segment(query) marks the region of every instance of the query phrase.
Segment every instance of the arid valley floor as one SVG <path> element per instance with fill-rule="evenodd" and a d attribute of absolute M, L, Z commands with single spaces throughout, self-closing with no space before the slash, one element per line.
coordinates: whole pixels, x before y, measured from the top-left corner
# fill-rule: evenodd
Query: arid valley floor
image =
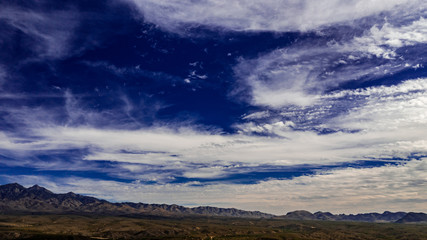
<path fill-rule="evenodd" d="M 390 240 L 395 239 L 419 240 L 427 239 L 427 228 L 425 224 L 368 223 L 352 222 L 312 221 L 268 219 L 250 219 L 218 217 L 186 217 L 182 218 L 160 217 L 120 217 L 73 215 L 36 215 L 0 215 L 0 239 L 99 239 L 296 239 L 332 239 L 336 240 L 345 239 L 361 239 L 365 240 L 386 239 Z"/>

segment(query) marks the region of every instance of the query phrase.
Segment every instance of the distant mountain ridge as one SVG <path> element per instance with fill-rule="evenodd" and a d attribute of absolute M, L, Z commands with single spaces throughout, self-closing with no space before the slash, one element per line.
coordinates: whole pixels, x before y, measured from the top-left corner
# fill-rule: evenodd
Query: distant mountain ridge
<path fill-rule="evenodd" d="M 329 212 L 320 212 L 312 213 L 302 210 L 287 213 L 285 216 L 279 216 L 278 218 L 284 219 L 297 220 L 316 220 L 339 221 L 348 221 L 371 222 L 396 222 L 401 223 L 420 222 L 427 221 L 427 215 L 423 213 L 415 213 L 397 212 L 393 212 L 385 211 L 383 214 L 377 213 L 349 214 L 350 215 L 342 214 L 333 214 Z M 415 216 L 413 217 L 407 217 L 409 216 Z"/>
<path fill-rule="evenodd" d="M 412 213 L 413 212 L 406 214 L 406 215 L 397 221 L 395 222 L 400 223 L 427 223 L 427 214 L 423 213 Z"/>
<path fill-rule="evenodd" d="M 240 217 L 249 218 L 271 218 L 275 215 L 254 211 L 247 211 L 231 208 L 220 208 L 205 206 L 190 208 L 177 205 L 134 203 L 113 203 L 95 198 L 81 195 L 70 192 L 65 194 L 56 194 L 44 188 L 37 185 L 27 188 L 15 183 L 0 186 L 0 213 L 17 213 L 15 212 L 29 213 L 33 212 L 38 213 L 84 213 L 108 215 L 144 215 L 167 216 L 184 216 L 189 215 L 212 216 Z"/>
<path fill-rule="evenodd" d="M 84 214 L 117 215 L 140 216 L 146 215 L 170 217 L 177 217 L 194 215 L 203 216 L 217 216 L 230 217 L 253 218 L 269 218 L 295 220 L 313 220 L 336 221 L 384 222 L 409 223 L 427 223 L 427 214 L 423 213 L 389 212 L 379 213 L 349 214 L 334 214 L 327 212 L 320 212 L 312 213 L 302 210 L 290 212 L 283 216 L 277 216 L 257 211 L 246 211 L 233 208 L 220 208 L 207 206 L 203 206 L 190 208 L 178 205 L 135 203 L 128 202 L 120 203 L 112 203 L 108 201 L 73 193 L 57 194 L 37 185 L 27 188 L 13 182 L 12 184 L 0 185 L 0 213 L 27 213 Z"/>

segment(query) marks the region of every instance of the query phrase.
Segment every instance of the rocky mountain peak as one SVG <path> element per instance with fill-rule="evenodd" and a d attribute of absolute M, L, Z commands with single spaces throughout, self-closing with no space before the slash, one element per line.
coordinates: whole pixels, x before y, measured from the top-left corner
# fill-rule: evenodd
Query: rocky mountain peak
<path fill-rule="evenodd" d="M 28 188 L 27 190 L 33 192 L 39 192 L 52 193 L 52 192 L 43 187 L 42 187 L 38 185 L 34 185 L 34 186 Z"/>
<path fill-rule="evenodd" d="M 55 195 L 55 194 L 43 187 L 37 186 L 39 185 L 35 185 L 31 187 L 30 187 L 24 191 L 26 195 L 30 196 L 34 198 L 43 199 L 48 199 L 56 196 Z"/>
<path fill-rule="evenodd" d="M 288 212 L 286 215 L 287 218 L 291 219 L 308 220 L 313 220 L 317 218 L 310 212 L 305 210 L 296 210 L 298 211 Z"/>
<path fill-rule="evenodd" d="M 4 190 L 7 189 L 17 189 L 22 190 L 26 188 L 21 185 L 17 183 L 11 183 L 9 184 L 2 185 L 1 184 L 0 189 Z"/>
<path fill-rule="evenodd" d="M 29 190 L 32 189 L 38 190 L 43 189 L 45 188 L 38 186 L 40 185 L 33 185 L 33 186 L 28 188 Z"/>
<path fill-rule="evenodd" d="M 13 199 L 19 197 L 25 190 L 26 192 L 26 188 L 21 185 L 17 183 L 10 183 L 12 184 L 1 185 L 0 188 L 0 199 Z"/>

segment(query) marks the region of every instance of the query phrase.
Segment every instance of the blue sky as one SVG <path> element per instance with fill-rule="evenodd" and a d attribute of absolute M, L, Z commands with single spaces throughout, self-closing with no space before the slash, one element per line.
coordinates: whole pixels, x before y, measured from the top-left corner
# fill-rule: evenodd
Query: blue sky
<path fill-rule="evenodd" d="M 380 211 L 425 211 L 427 204 L 427 59 L 427 5 L 425 1 L 393 0 L 310 1 L 272 0 L 265 1 L 185 0 L 74 0 L 64 1 L 43 0 L 39 1 L 0 1 L 0 183 L 18 182 L 26 186 L 38 184 L 57 192 L 72 191 L 114 201 L 178 204 L 188 206 L 210 205 L 281 214 L 298 209 L 344 213 Z"/>

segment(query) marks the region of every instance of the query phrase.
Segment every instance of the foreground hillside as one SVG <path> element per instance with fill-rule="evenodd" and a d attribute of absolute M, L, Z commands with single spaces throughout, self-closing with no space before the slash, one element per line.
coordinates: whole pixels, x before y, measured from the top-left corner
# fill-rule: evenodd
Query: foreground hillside
<path fill-rule="evenodd" d="M 416 224 L 376 223 L 346 222 L 281 220 L 277 219 L 251 219 L 224 217 L 187 217 L 183 218 L 171 217 L 141 217 L 137 218 L 121 217 L 70 215 L 0 215 L 0 239 L 10 240 L 15 239 L 69 239 L 78 240 L 101 239 L 201 239 L 296 239 L 319 240 L 324 239 L 345 240 L 350 239 L 379 240 L 383 239 L 392 240 L 427 240 L 427 225 Z"/>

